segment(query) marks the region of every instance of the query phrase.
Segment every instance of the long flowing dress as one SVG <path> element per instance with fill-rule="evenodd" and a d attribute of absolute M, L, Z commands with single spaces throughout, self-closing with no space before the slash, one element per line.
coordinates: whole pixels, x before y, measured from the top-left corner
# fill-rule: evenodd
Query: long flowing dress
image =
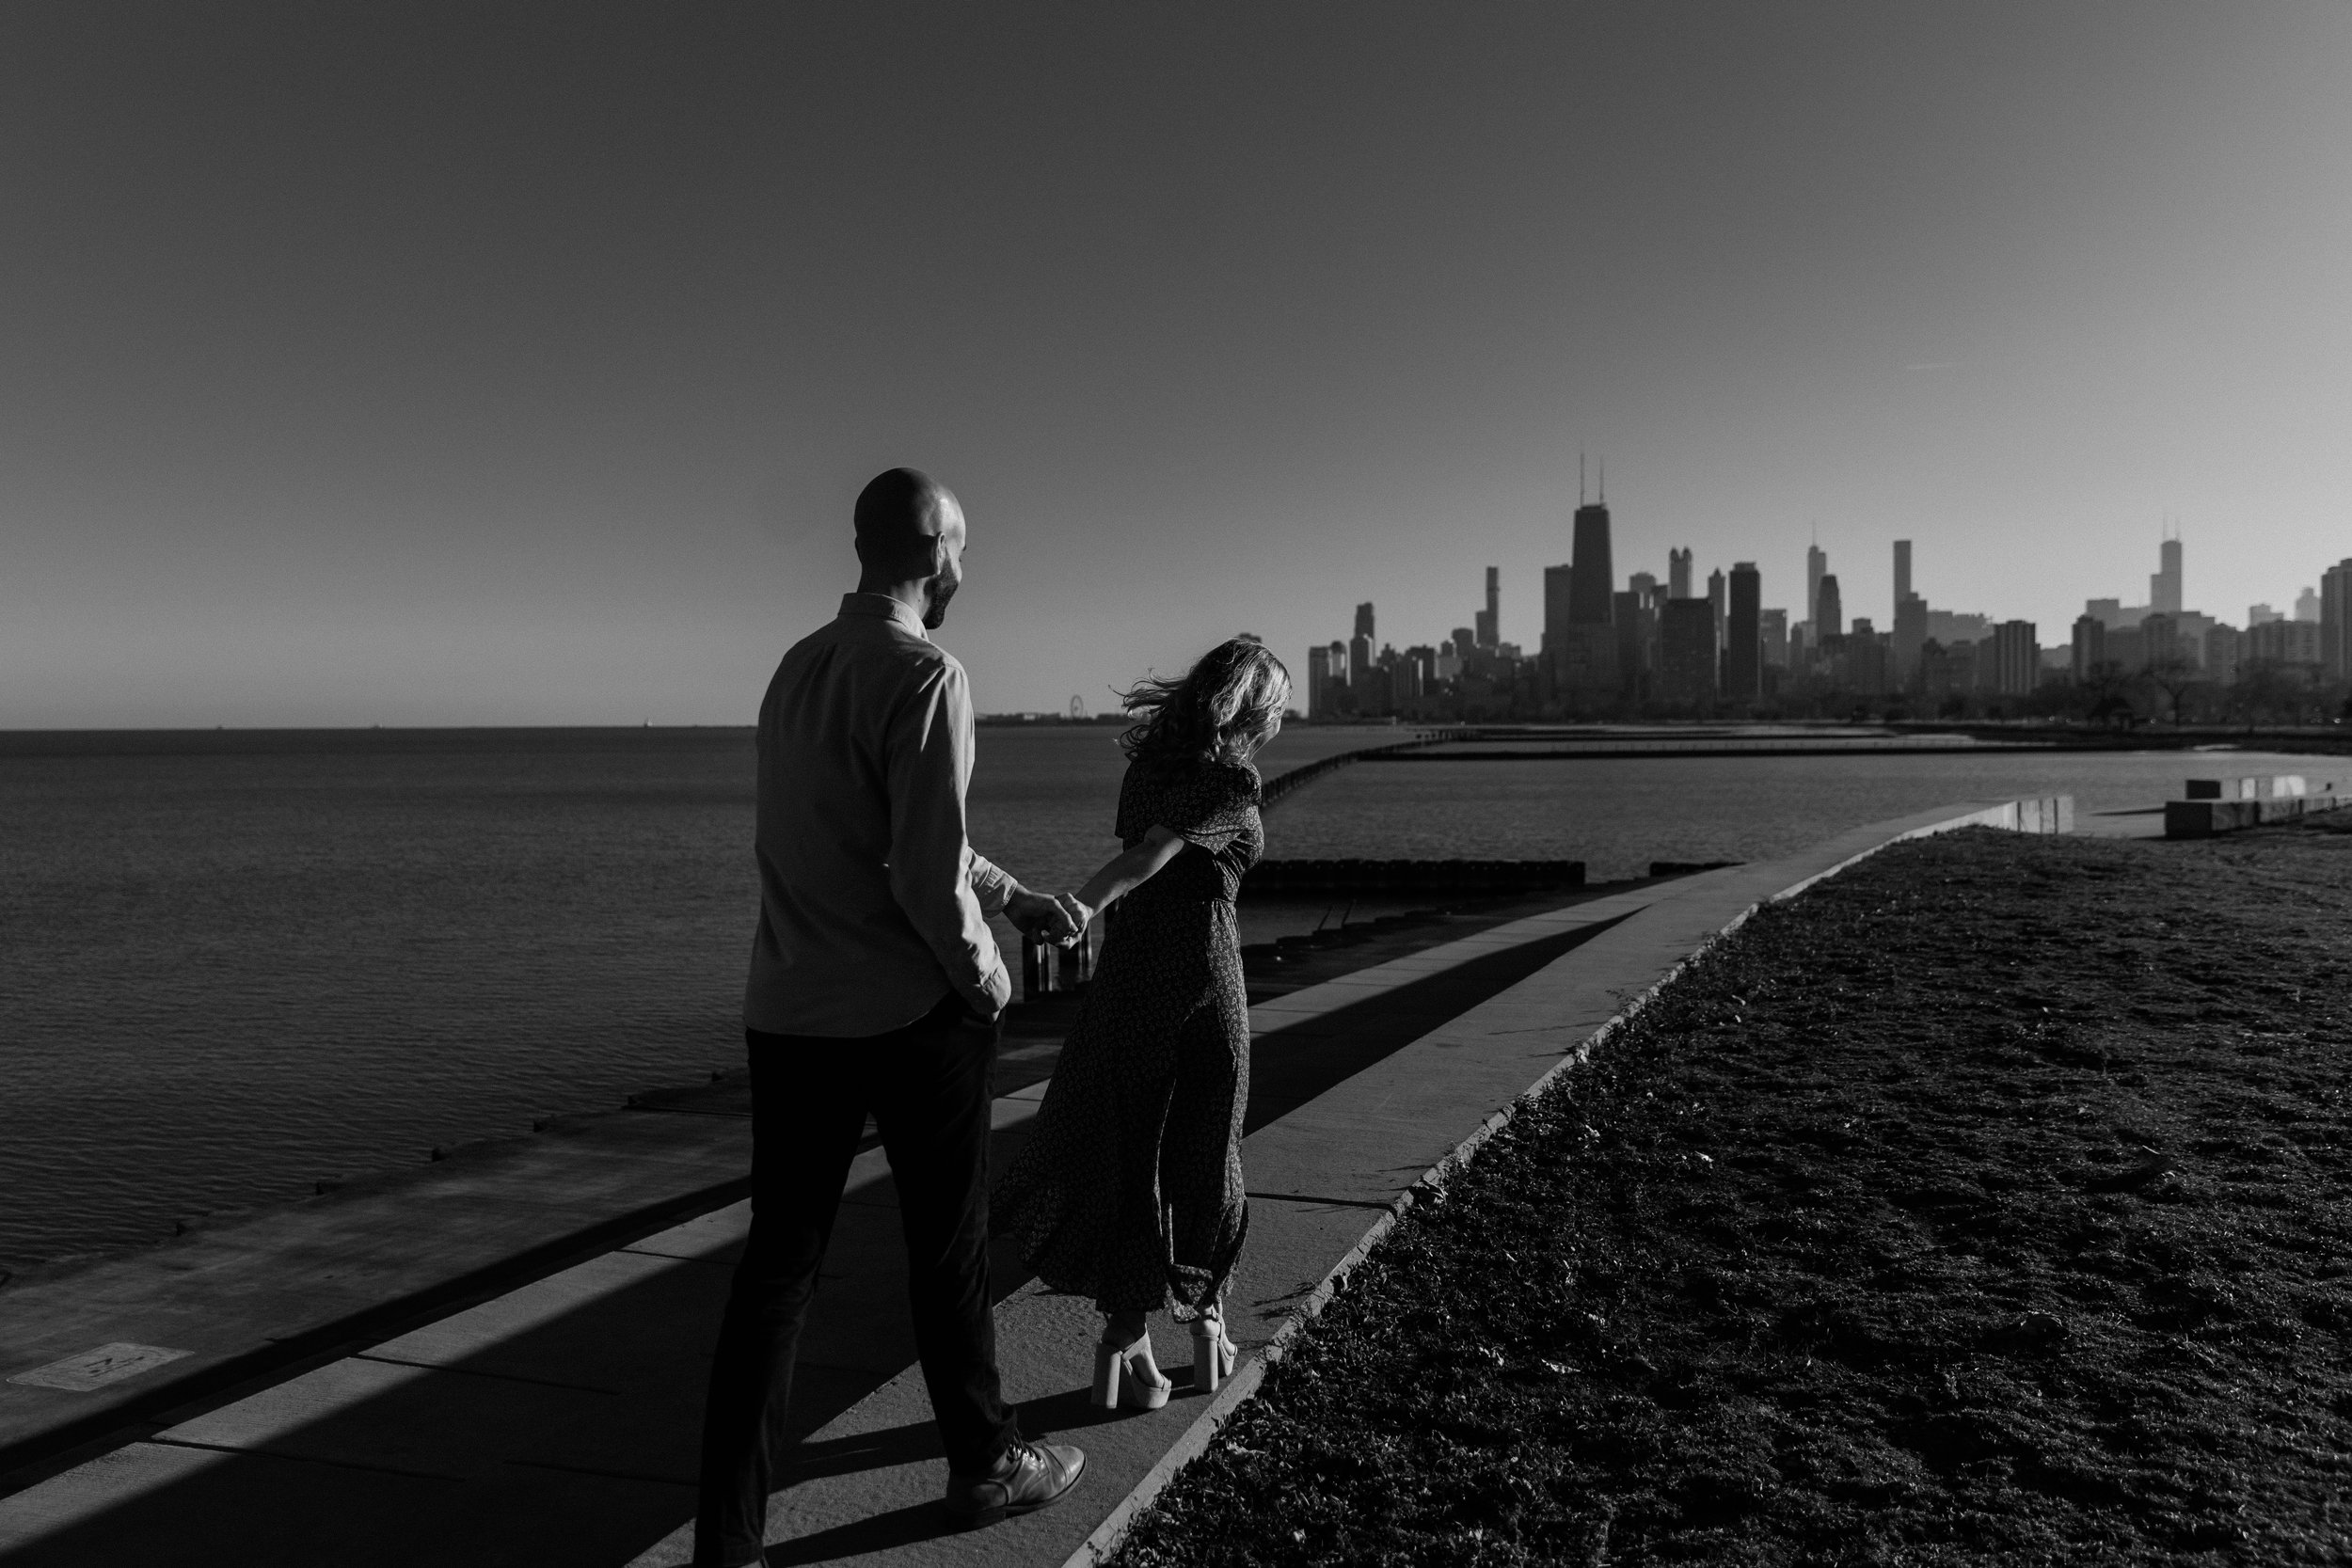
<path fill-rule="evenodd" d="M 1239 1152 L 1248 1085 L 1248 1023 L 1233 901 L 1242 877 L 1263 851 L 1257 772 L 1247 766 L 1209 762 L 1166 766 L 1135 761 L 1123 780 L 1115 831 L 1132 847 L 1157 823 L 1178 833 L 1186 844 L 1153 876 L 1110 908 L 1101 960 L 1060 1055 L 1031 1135 L 1009 1166 L 992 1205 L 999 1231 L 1020 1240 L 1025 1260 L 1052 1290 L 1093 1296 L 1105 1313 L 1171 1308 L 1181 1322 L 1217 1303 L 1243 1247 L 1248 1222 Z"/>

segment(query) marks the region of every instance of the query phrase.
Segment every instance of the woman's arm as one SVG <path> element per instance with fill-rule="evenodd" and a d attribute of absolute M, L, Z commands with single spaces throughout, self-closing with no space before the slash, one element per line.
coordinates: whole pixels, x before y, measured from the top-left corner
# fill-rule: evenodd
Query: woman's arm
<path fill-rule="evenodd" d="M 1172 830 L 1155 823 L 1138 843 L 1110 859 L 1075 895 L 1089 919 L 1153 876 L 1180 852 L 1186 841 Z"/>

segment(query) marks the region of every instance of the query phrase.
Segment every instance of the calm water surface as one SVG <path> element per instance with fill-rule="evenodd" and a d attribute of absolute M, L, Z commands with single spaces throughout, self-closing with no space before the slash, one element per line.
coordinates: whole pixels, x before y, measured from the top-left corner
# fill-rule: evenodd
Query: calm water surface
<path fill-rule="evenodd" d="M 306 1195 L 317 1179 L 420 1160 L 430 1146 L 525 1129 L 535 1116 L 612 1105 L 634 1089 L 689 1081 L 739 1059 L 738 995 L 755 913 L 749 735 L 726 730 L 283 736 L 93 738 L 69 746 L 0 737 L 0 1267 L 156 1237 L 183 1214 Z M 2072 791 L 2090 809 L 2153 803 L 2192 771 L 2325 771 L 2335 759 L 2128 757 L 1871 757 L 1358 765 L 1308 787 L 1269 818 L 1275 854 L 1575 857 L 1605 878 L 1641 869 L 1649 859 L 1754 859 L 1795 848 L 1844 828 L 1958 800 Z M 1037 886 L 1073 885 L 1116 847 L 1109 830 L 1121 765 L 1109 729 L 984 729 L 969 812 L 974 844 Z M 1393 736 L 1394 732 L 1291 731 L 1277 740 L 1267 770 Z"/>

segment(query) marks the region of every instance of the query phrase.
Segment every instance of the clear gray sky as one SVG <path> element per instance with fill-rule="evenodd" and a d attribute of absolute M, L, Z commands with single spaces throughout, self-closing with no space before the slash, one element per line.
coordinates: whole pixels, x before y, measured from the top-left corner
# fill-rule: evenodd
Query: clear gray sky
<path fill-rule="evenodd" d="M 1758 561 L 1769 604 L 1797 604 L 1804 543 L 1816 528 L 1854 613 L 1888 615 L 1890 541 L 1915 540 L 1918 585 L 1937 606 L 2036 619 L 2054 641 L 2089 594 L 2142 602 L 2166 518 L 2185 536 L 2189 602 L 2238 623 L 2251 599 L 2282 603 L 2352 547 L 2352 6 L 2263 4 L 1131 6 L 155 4 L 23 0 L 0 11 L 0 725 L 748 721 L 773 659 L 850 586 L 849 504 L 872 470 L 911 462 L 958 489 L 974 526 L 968 582 L 946 634 L 988 708 L 1056 707 L 1250 628 L 1297 664 L 1368 598 L 1400 647 L 1468 623 L 1487 562 L 1504 571 L 1504 637 L 1534 641 L 1541 564 L 1565 559 L 1580 447 L 1607 461 L 1619 571 Z"/>

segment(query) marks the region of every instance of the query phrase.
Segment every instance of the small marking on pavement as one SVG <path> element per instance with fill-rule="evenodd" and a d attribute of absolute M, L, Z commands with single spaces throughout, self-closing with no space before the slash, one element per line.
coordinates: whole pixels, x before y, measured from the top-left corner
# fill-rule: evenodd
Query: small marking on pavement
<path fill-rule="evenodd" d="M 95 1390 L 194 1354 L 186 1351 L 120 1342 L 114 1342 L 12 1375 L 8 1383 L 81 1392 Z"/>

